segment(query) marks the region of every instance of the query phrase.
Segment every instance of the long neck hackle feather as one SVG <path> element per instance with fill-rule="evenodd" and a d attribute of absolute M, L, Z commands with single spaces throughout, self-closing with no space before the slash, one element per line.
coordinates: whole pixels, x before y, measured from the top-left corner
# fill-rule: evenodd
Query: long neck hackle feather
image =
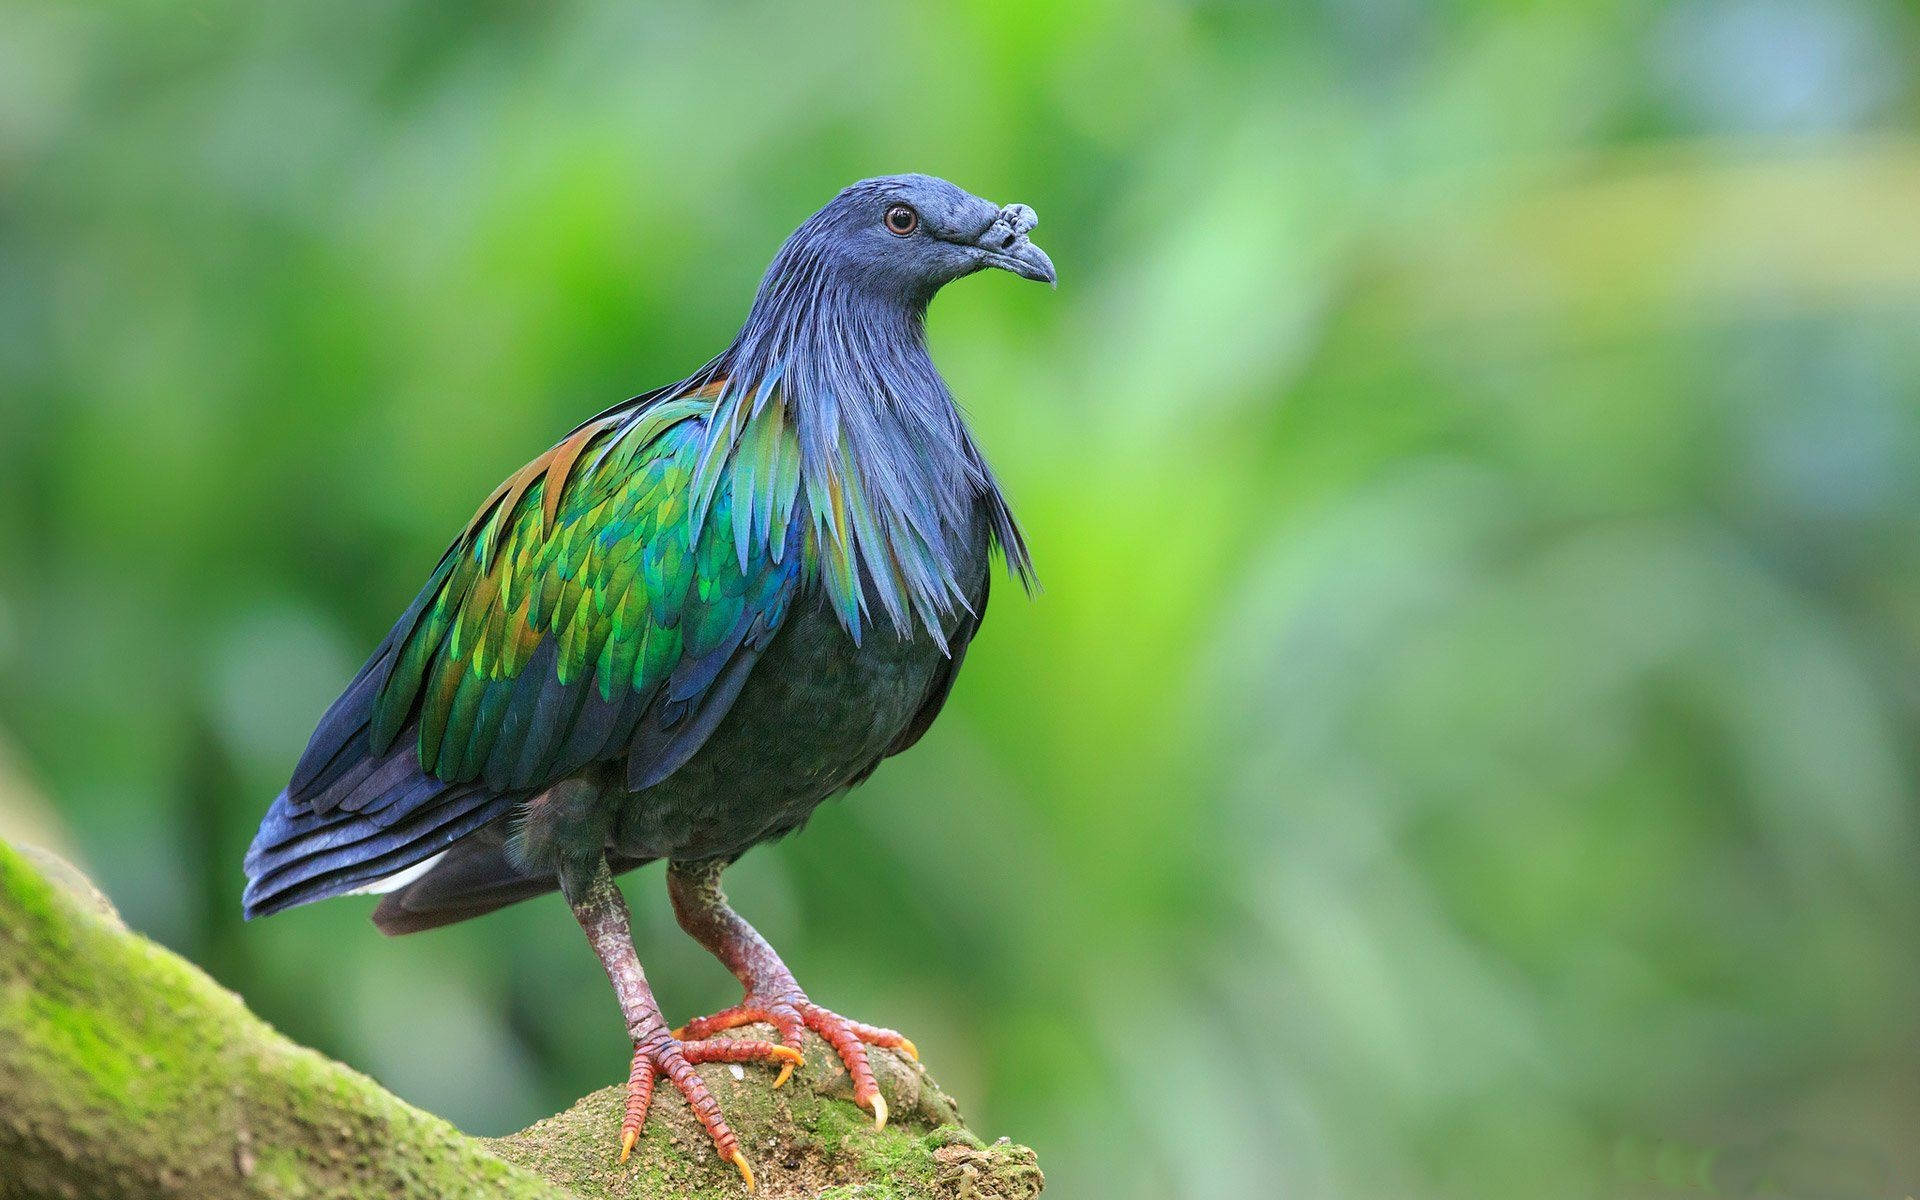
<path fill-rule="evenodd" d="M 968 605 L 956 569 L 976 502 L 987 506 L 990 531 L 1011 572 L 1030 588 L 1034 572 L 1023 535 L 960 410 L 928 354 L 924 320 L 934 288 L 890 288 L 835 259 L 816 218 L 791 237 L 769 269 L 746 322 L 730 347 L 682 386 L 687 390 L 718 388 L 691 499 L 697 519 L 703 519 L 724 473 L 731 472 L 733 533 L 743 563 L 755 545 L 785 553 L 790 523 L 800 525 L 801 551 L 813 558 L 830 603 L 856 642 L 877 609 L 901 637 L 921 628 L 944 647 L 945 619 Z"/>

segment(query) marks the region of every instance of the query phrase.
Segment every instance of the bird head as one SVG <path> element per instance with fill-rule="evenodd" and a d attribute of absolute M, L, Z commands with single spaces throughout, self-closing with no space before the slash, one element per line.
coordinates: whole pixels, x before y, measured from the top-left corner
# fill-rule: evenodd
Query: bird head
<path fill-rule="evenodd" d="M 771 267 L 762 292 L 799 279 L 842 285 L 876 299 L 923 307 L 944 284 L 989 267 L 1007 270 L 1028 279 L 1056 284 L 1056 273 L 1050 258 L 1028 238 L 1038 219 L 1031 208 L 1020 204 L 1001 206 L 974 195 L 945 180 L 919 173 L 868 178 L 845 189 L 795 231 Z"/>

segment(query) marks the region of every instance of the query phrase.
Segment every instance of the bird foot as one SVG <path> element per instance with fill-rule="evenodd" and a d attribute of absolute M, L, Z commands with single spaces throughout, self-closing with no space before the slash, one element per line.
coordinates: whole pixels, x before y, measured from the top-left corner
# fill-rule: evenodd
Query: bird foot
<path fill-rule="evenodd" d="M 657 1078 L 664 1074 L 680 1092 L 713 1141 L 720 1158 L 733 1164 L 741 1175 L 748 1192 L 755 1190 L 753 1171 L 705 1082 L 694 1069 L 695 1064 L 707 1062 L 781 1062 L 784 1078 L 803 1057 L 797 1049 L 764 1041 L 740 1040 L 684 1040 L 677 1034 L 656 1036 L 636 1045 L 630 1069 L 619 1161 L 626 1162 L 644 1124 Z"/>
<path fill-rule="evenodd" d="M 855 1103 L 874 1112 L 876 1130 L 884 1127 L 888 1118 L 888 1108 L 876 1084 L 865 1047 L 873 1045 L 899 1050 L 917 1062 L 919 1058 L 915 1044 L 898 1032 L 853 1021 L 811 1002 L 798 991 L 771 997 L 749 996 L 736 1006 L 691 1021 L 673 1033 L 676 1038 L 703 1039 L 747 1024 L 762 1023 L 773 1026 L 780 1034 L 783 1049 L 790 1049 L 797 1056 L 808 1028 L 824 1038 L 846 1066 L 853 1085 Z M 784 1061 L 772 1087 L 782 1087 L 801 1060 L 797 1057 Z"/>

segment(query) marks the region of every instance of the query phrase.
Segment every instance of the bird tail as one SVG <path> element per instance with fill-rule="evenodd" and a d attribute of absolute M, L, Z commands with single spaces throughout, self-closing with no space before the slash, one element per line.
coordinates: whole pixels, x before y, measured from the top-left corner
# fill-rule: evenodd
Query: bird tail
<path fill-rule="evenodd" d="M 460 839 L 511 814 L 528 793 L 498 791 L 477 782 L 449 783 L 422 770 L 417 750 L 418 730 L 410 726 L 382 750 L 374 747 L 371 725 L 375 702 L 394 665 L 401 636 L 411 627 L 432 588 L 427 588 L 321 719 L 285 790 L 273 801 L 244 860 L 248 881 L 242 901 L 246 919 L 349 892 L 389 892 L 419 877 Z"/>
<path fill-rule="evenodd" d="M 456 923 L 556 889 L 559 883 L 555 871 L 526 870 L 514 862 L 506 850 L 507 830 L 502 826 L 485 828 L 450 849 L 424 872 L 384 896 L 371 918 L 383 933 L 396 936 Z"/>
<path fill-rule="evenodd" d="M 557 890 L 560 884 L 554 870 L 523 867 L 514 860 L 506 845 L 510 830 L 507 822 L 497 822 L 476 832 L 436 859 L 427 869 L 386 894 L 371 916 L 374 923 L 386 935 L 397 936 L 436 928 L 481 916 L 512 904 Z M 651 860 L 609 855 L 610 868 L 618 874 Z"/>
<path fill-rule="evenodd" d="M 316 804 L 310 796 L 283 790 L 269 809 L 244 860 L 248 882 L 242 900 L 247 920 L 347 892 L 389 892 L 417 878 L 460 840 L 496 820 L 509 817 L 524 797 L 518 793 L 499 793 L 477 783 L 450 784 L 421 771 L 412 744 L 406 739 L 381 759 L 365 759 L 346 772 L 328 792 L 331 803 Z"/>

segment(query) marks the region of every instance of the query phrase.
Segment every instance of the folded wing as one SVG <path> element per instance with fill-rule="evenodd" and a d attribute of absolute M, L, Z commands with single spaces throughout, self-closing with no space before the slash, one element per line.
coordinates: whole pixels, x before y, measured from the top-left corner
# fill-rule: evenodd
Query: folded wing
<path fill-rule="evenodd" d="M 418 865 L 545 788 L 597 763 L 624 760 L 629 785 L 638 791 L 676 770 L 710 734 L 787 612 L 801 574 L 800 540 L 752 519 L 736 520 L 732 469 L 693 503 L 717 387 L 648 398 L 598 416 L 501 485 L 442 559 L 424 589 L 322 722 L 248 854 L 248 916 L 358 889 Z M 775 460 L 799 452 L 777 444 L 764 452 Z"/>

